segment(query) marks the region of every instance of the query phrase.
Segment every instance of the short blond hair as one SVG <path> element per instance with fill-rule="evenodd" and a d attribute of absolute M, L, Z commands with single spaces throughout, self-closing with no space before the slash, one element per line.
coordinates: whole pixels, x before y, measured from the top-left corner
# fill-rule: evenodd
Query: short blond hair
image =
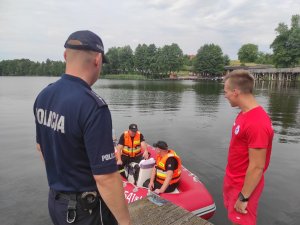
<path fill-rule="evenodd" d="M 243 93 L 247 94 L 248 93 L 253 93 L 254 83 L 254 77 L 246 70 L 234 70 L 228 74 L 224 77 L 224 82 L 228 80 L 229 80 L 229 85 L 231 89 L 238 89 Z"/>
<path fill-rule="evenodd" d="M 74 60 L 77 64 L 79 62 L 81 63 L 88 64 L 92 62 L 92 61 L 99 53 L 92 51 L 86 51 L 70 49 L 67 48 L 66 51 L 68 55 L 67 59 L 65 60 L 68 62 L 74 62 Z"/>

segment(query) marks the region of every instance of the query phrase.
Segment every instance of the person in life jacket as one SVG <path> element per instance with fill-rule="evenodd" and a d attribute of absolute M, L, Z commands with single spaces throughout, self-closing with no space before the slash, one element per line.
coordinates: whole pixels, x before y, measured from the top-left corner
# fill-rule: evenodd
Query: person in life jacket
<path fill-rule="evenodd" d="M 117 147 L 116 157 L 117 161 L 117 165 L 119 166 L 119 170 L 122 176 L 126 177 L 125 176 L 124 166 L 128 165 L 132 162 L 134 162 L 139 163 L 144 157 L 144 159 L 148 159 L 149 155 L 147 148 L 147 144 L 146 143 L 143 135 L 138 129 L 137 125 L 135 124 L 130 124 L 128 130 L 123 133 L 120 137 Z M 135 175 L 138 176 L 139 168 L 135 168 L 136 172 Z M 136 181 L 137 177 L 135 177 Z"/>
<path fill-rule="evenodd" d="M 148 187 L 151 191 L 153 189 L 156 194 L 173 192 L 178 186 L 180 180 L 181 170 L 181 161 L 180 157 L 176 154 L 174 150 L 168 148 L 167 143 L 163 141 L 159 141 L 153 145 L 156 149 L 157 153 L 156 165 L 153 169 Z"/>

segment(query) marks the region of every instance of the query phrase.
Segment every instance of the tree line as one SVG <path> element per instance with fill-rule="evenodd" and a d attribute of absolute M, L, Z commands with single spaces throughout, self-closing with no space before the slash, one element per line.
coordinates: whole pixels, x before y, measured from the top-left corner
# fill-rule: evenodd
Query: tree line
<path fill-rule="evenodd" d="M 220 46 L 213 44 L 206 44 L 200 47 L 195 56 L 184 55 L 177 43 L 156 48 L 155 44 L 139 44 L 133 52 L 130 46 L 108 48 L 106 55 L 110 63 L 103 65 L 103 74 L 107 75 L 114 74 L 141 74 L 148 78 L 166 78 L 172 73 L 184 70 L 198 74 L 210 76 L 216 76 L 222 74 L 225 66 L 231 64 L 228 55 L 224 54 Z M 300 15 L 292 15 L 290 27 L 281 22 L 275 30 L 277 35 L 269 47 L 273 50 L 273 54 L 266 53 L 259 51 L 258 46 L 252 43 L 243 44 L 238 52 L 238 58 L 242 64 L 246 63 L 269 64 L 279 67 L 294 67 L 300 64 Z M 27 59 L 18 59 L 14 60 L 6 60 L 0 61 L 0 75 L 33 75 L 57 76 L 64 73 L 65 63 L 60 61 L 52 61 L 48 59 L 44 62 L 34 62 Z"/>
<path fill-rule="evenodd" d="M 141 74 L 149 78 L 162 78 L 168 76 L 169 73 L 174 72 L 181 70 L 183 63 L 183 52 L 177 44 L 174 43 L 170 45 L 166 45 L 161 48 L 157 48 L 154 43 L 149 45 L 143 44 L 139 44 L 136 48 L 134 53 L 130 46 L 120 47 L 116 47 L 110 48 L 106 54 L 109 64 L 103 66 L 103 74 L 130 74 L 134 73 Z"/>
<path fill-rule="evenodd" d="M 212 44 L 203 46 L 204 51 L 212 51 L 213 58 L 208 59 L 210 62 L 210 67 L 206 65 L 202 65 L 200 61 L 197 61 L 187 55 L 185 55 L 177 44 L 173 43 L 173 44 L 164 46 L 160 48 L 156 47 L 155 44 L 145 45 L 147 44 L 139 44 L 134 51 L 130 48 L 130 46 L 110 48 L 106 55 L 109 61 L 109 64 L 103 66 L 103 74 L 132 74 L 134 73 L 141 74 L 148 78 L 166 78 L 172 73 L 176 73 L 184 69 L 198 73 L 205 72 L 212 74 L 219 74 L 223 72 L 225 63 L 229 64 L 229 58 L 226 56 L 228 60 L 225 60 L 222 51 L 220 47 Z M 195 64 L 197 64 L 195 68 Z"/>
<path fill-rule="evenodd" d="M 0 61 L 0 76 L 58 76 L 62 74 L 64 72 L 65 68 L 65 62 L 59 61 L 53 61 L 49 59 L 46 60 L 46 62 L 35 62 L 28 59 L 17 59 L 13 60 L 6 60 Z"/>

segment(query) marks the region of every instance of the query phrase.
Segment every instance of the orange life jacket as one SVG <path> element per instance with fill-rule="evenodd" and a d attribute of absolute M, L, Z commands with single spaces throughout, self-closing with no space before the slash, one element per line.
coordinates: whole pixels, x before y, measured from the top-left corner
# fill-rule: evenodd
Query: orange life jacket
<path fill-rule="evenodd" d="M 139 131 L 137 131 L 133 139 L 133 143 L 132 141 L 132 137 L 130 135 L 128 131 L 125 131 L 124 134 L 124 146 L 122 151 L 122 155 L 123 154 L 130 157 L 134 157 L 140 154 L 141 152 L 141 142 L 140 137 L 141 135 Z"/>
<path fill-rule="evenodd" d="M 181 160 L 177 154 L 176 155 L 175 151 L 170 149 L 169 151 L 168 149 L 168 154 L 167 154 L 163 157 L 162 158 L 159 154 L 157 157 L 156 166 L 156 181 L 162 184 L 163 184 L 165 180 L 167 175 L 166 162 L 168 158 L 172 157 L 176 159 L 178 163 L 178 168 L 174 170 L 172 178 L 170 182 L 170 184 L 173 184 L 179 182 L 180 177 L 181 173 Z"/>

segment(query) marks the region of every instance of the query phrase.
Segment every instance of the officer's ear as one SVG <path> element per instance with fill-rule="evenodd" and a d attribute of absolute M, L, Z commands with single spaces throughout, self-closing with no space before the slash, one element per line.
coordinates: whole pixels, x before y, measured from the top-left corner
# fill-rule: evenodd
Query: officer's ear
<path fill-rule="evenodd" d="M 66 62 L 67 57 L 66 50 L 65 50 L 63 55 Z"/>
<path fill-rule="evenodd" d="M 97 68 L 100 64 L 101 62 L 102 64 L 102 57 L 101 53 L 98 53 L 95 58 L 94 63 Z"/>

